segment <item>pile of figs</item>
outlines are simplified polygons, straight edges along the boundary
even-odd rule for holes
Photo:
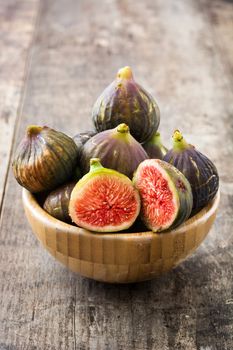
[[[94,104],[92,115],[95,130],[77,134],[73,138],[46,126],[31,125],[27,127],[25,135],[17,149],[12,163],[14,175],[19,184],[35,195],[45,198],[42,205],[45,211],[57,219],[96,232],[115,232],[129,229],[133,224],[143,223],[143,230],[149,229],[155,232],[167,231],[177,227],[208,204],[216,195],[219,185],[219,177],[215,166],[212,161],[187,142],[178,129],[173,132],[173,147],[169,150],[163,145],[158,129],[160,121],[160,111],[153,97],[135,82],[130,66],[120,69],[115,79],[102,93]]]

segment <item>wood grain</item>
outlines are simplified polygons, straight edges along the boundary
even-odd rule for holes
[[[221,200],[219,213],[210,234],[194,255],[173,271],[162,277],[149,282],[122,286],[107,285],[78,277],[55,262],[36,241],[24,216],[21,200],[21,191],[10,172],[7,179],[0,231],[0,290],[0,349],[112,349],[146,350],[150,349],[231,350],[233,342],[232,260],[233,193],[233,125],[232,35],[233,29],[232,15],[233,7],[232,1],[218,0],[143,1],[106,0],[99,2],[88,0],[43,0],[41,4],[41,14],[32,46],[32,55],[29,79],[24,87],[25,97],[19,109],[19,119],[14,148],[22,136],[26,125],[30,123],[46,124],[64,131],[71,135],[91,127],[90,115],[92,105],[100,92],[113,78],[118,68],[127,64],[133,66],[135,79],[156,97],[161,110],[161,132],[167,146],[174,128],[179,127],[189,141],[196,145],[216,163],[221,177]]]
[[[23,87],[26,76],[25,68],[26,64],[29,65],[29,47],[33,35],[38,7],[38,0],[16,1],[18,0],[2,0],[0,8],[0,19],[1,41],[0,46],[1,50],[0,65],[1,66],[0,73],[0,139],[0,213],[1,211],[2,197],[4,192],[5,182],[9,164],[11,148],[15,127],[18,107],[23,93]]]

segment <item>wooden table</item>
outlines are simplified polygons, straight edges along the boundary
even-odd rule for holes
[[[1,51],[0,62],[0,189],[1,208],[0,241],[0,350],[31,349],[83,349],[136,350],[155,349],[216,350],[233,349],[233,285],[232,281],[233,255],[232,243],[233,211],[233,2],[228,0],[155,0],[114,0],[95,1],[91,0],[0,0]],[[148,282],[131,285],[107,285],[82,278],[68,271],[45,252],[33,235],[25,218],[21,200],[21,189],[13,178],[11,167],[12,155],[28,124],[45,124],[72,135],[92,126],[90,115],[93,103],[104,87],[112,81],[117,70],[123,65],[131,65],[137,80],[158,99],[162,117],[160,130],[168,146],[174,128],[180,128],[189,140],[216,163],[221,177],[221,203],[217,220],[207,239],[193,256],[173,271],[159,279]]]

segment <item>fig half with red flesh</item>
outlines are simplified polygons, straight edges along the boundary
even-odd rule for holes
[[[105,168],[101,164],[99,158],[94,158],[90,160],[90,170],[76,185],[72,191],[69,206],[69,213],[73,222],[79,226],[92,231],[101,232],[114,232],[124,230],[130,227],[136,219],[140,211],[140,198],[138,192],[134,187],[130,179],[124,175],[114,170]]]
[[[133,182],[135,186],[139,191],[142,205],[141,210],[141,216],[147,227],[153,231],[158,232],[177,227],[188,218],[191,212],[193,203],[191,187],[184,175],[173,166],[163,161],[156,159],[150,159],[142,162],[139,166],[134,176]]]

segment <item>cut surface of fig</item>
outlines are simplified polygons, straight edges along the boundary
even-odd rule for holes
[[[146,220],[147,224],[149,224],[151,229],[158,231],[168,228],[174,221],[176,217],[178,210],[179,202],[178,197],[174,193],[174,186],[169,179],[165,172],[155,164],[152,165],[151,162],[147,162],[144,166],[140,167],[135,178],[136,187],[137,187],[140,193],[142,200],[142,208],[143,216]]]
[[[100,165],[99,160],[92,159],[90,172],[83,177],[76,185],[71,194],[69,209],[69,212],[73,222],[74,222],[79,226],[92,231],[101,232],[113,232],[123,230],[129,228],[137,218],[140,210],[140,200],[138,192],[133,186],[132,182],[125,176],[113,170],[104,168]]]
[[[187,180],[183,175],[172,166],[160,160],[154,159],[146,160],[140,164],[134,176],[133,181],[140,194],[141,200],[141,216],[147,227],[155,232],[159,232],[167,229],[176,227],[184,221],[190,214],[192,206],[192,197],[191,188]]]

